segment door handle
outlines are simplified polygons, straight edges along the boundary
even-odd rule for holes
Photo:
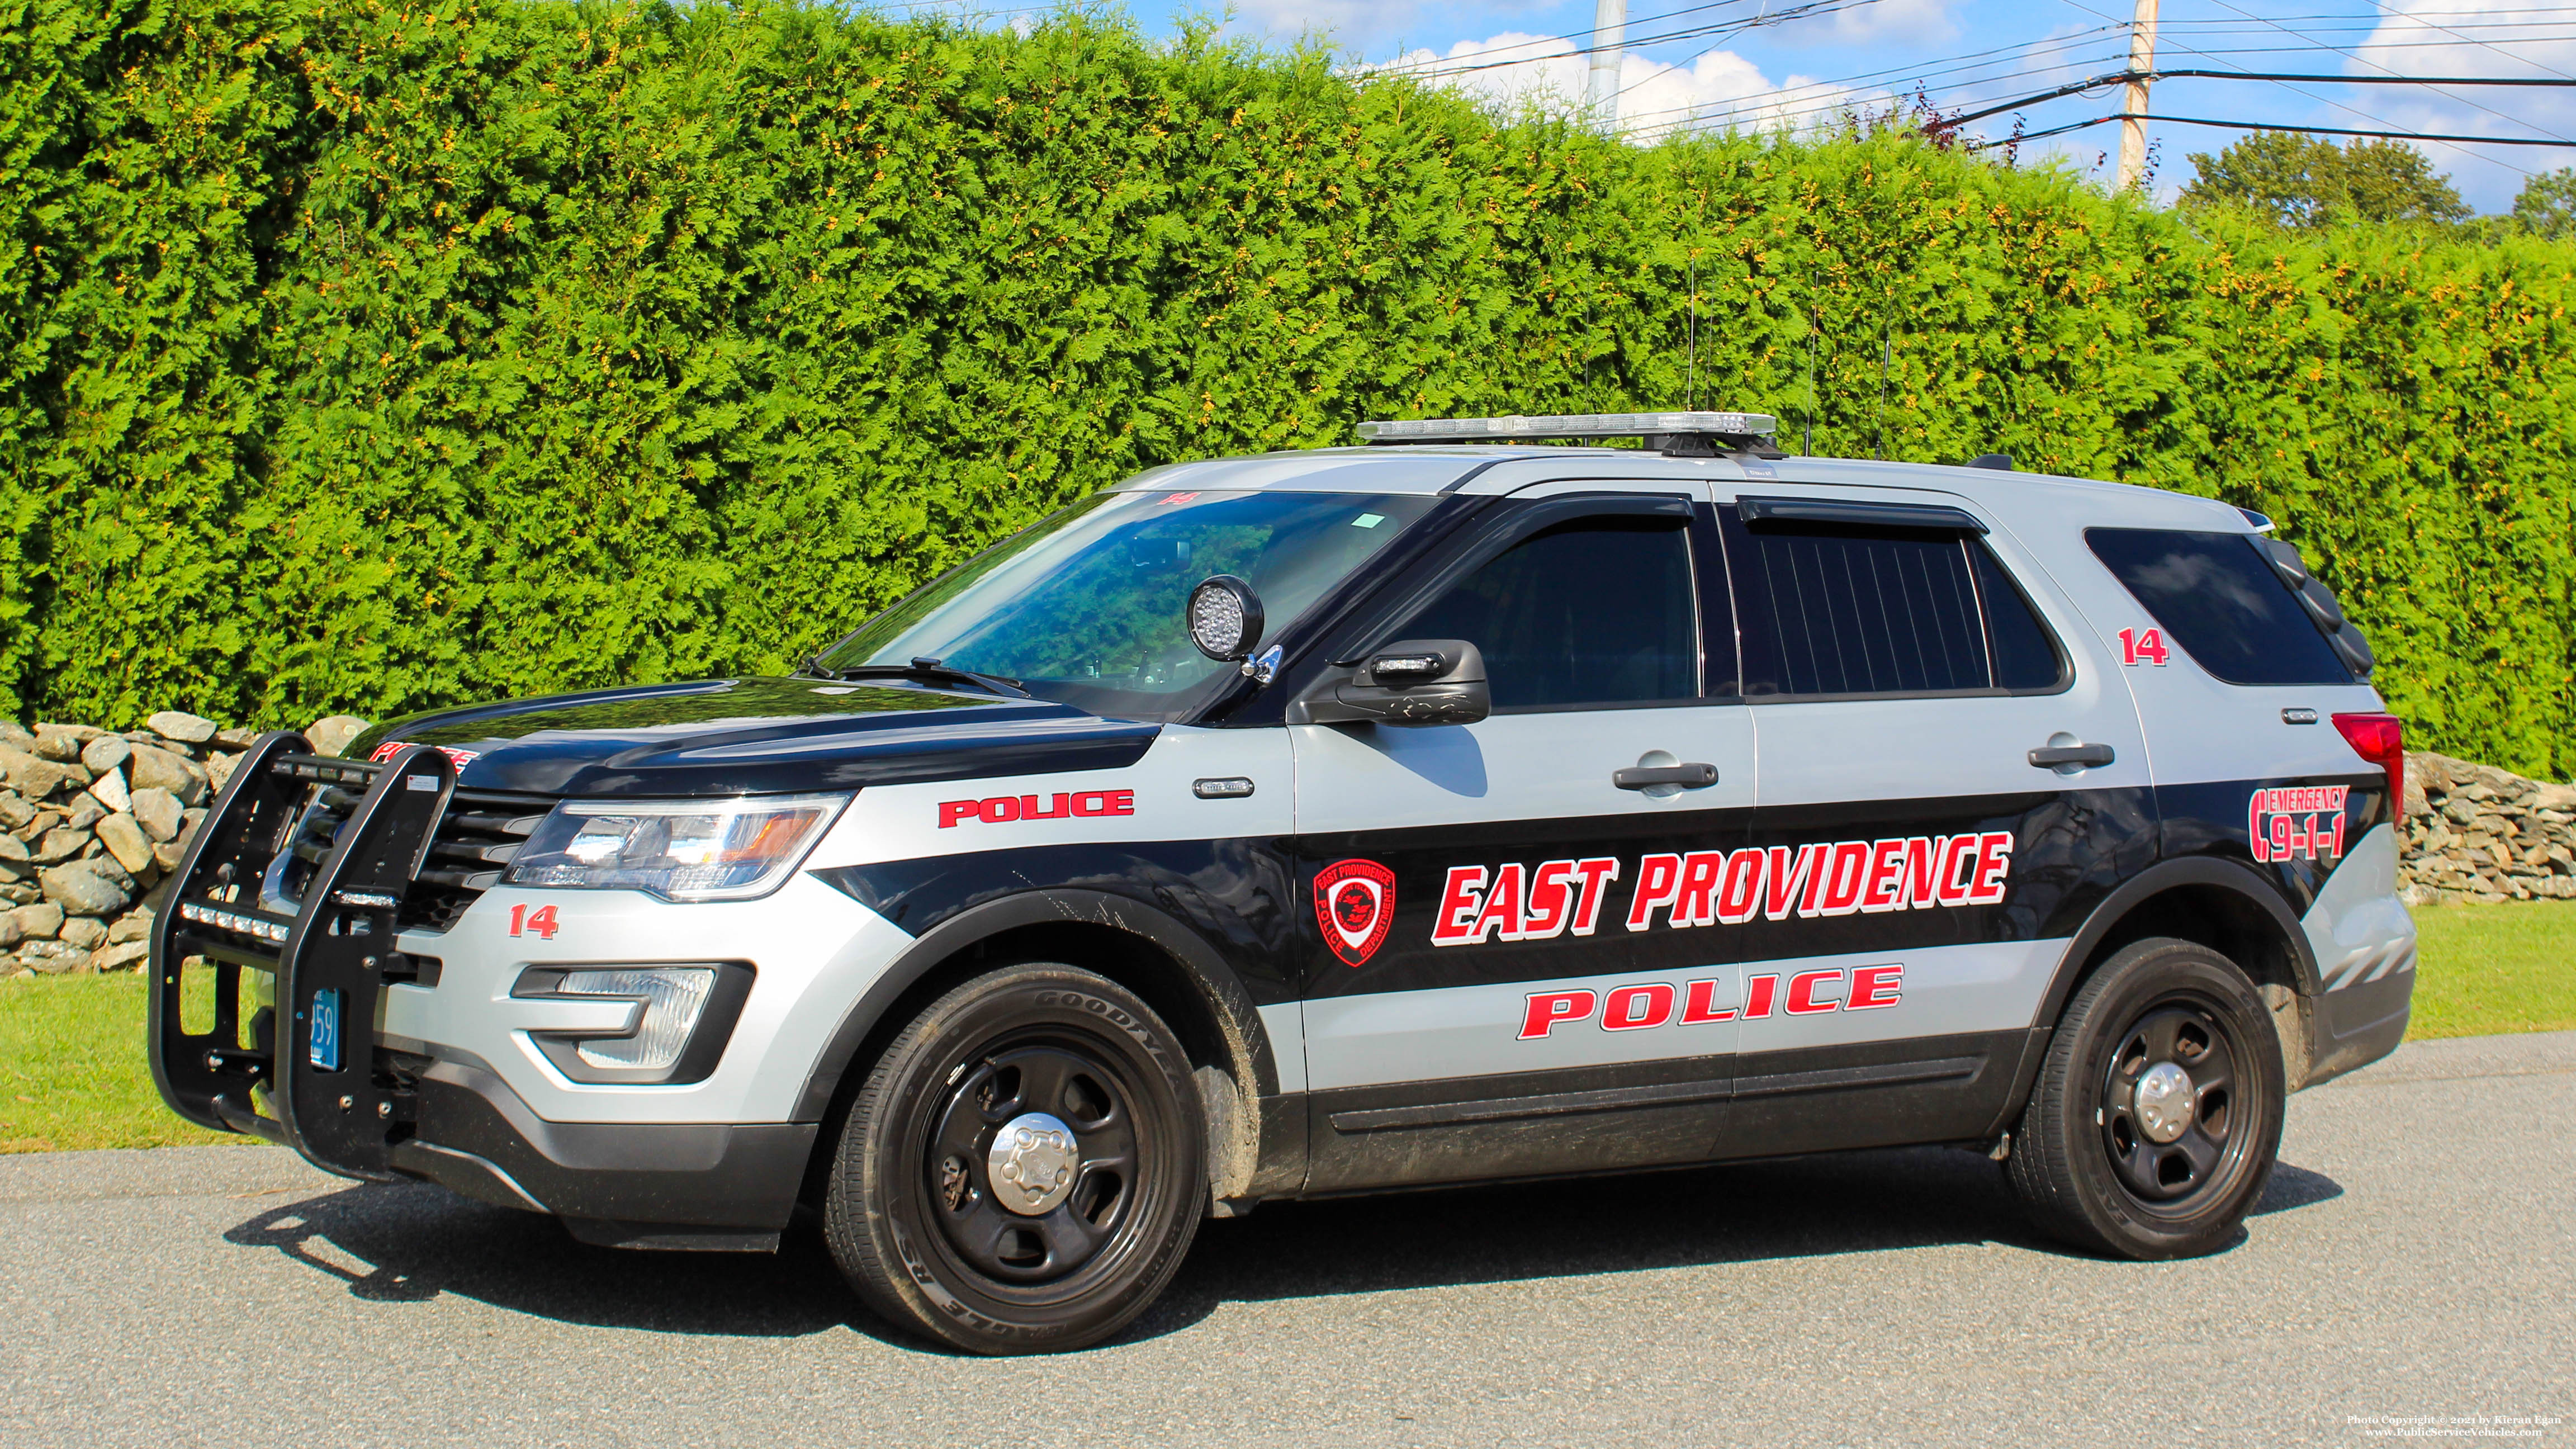
[[[2106,744],[2086,744],[2082,745],[2042,747],[2031,749],[2026,757],[2032,767],[2051,768],[2067,765],[2094,767],[2109,765],[2116,759],[2113,747]]]
[[[1669,766],[1636,766],[1620,768],[1614,772],[1613,781],[1617,789],[1640,790],[1659,785],[1677,785],[1687,789],[1705,788],[1718,782],[1719,772],[1712,763],[1685,763]]]

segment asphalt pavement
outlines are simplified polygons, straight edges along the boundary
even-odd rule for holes
[[[2440,1437],[2576,1443],[2576,1033],[2413,1044],[2369,1071],[2293,1098],[2280,1170],[2240,1244],[2203,1261],[2142,1265],[2074,1257],[2025,1229],[1987,1160],[1945,1148],[1879,1152],[1573,1182],[1266,1207],[1246,1219],[1209,1223],[1165,1302],[1117,1342],[1082,1354],[1004,1361],[958,1356],[888,1331],[857,1309],[810,1238],[773,1257],[625,1253],[576,1245],[551,1220],[467,1202],[426,1186],[351,1186],[260,1146],[0,1158],[0,1445],[429,1446],[934,1445],[2195,1444],[2345,1444]]]

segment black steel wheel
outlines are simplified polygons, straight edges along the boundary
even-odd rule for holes
[[[838,1263],[860,1295],[884,1316],[969,1350],[1000,1355],[1085,1347],[1118,1331],[1153,1301],[1183,1257],[1206,1205],[1203,1114],[1181,1044],[1146,1004],[1105,978],[1070,966],[1031,962],[974,979],[932,1003],[885,1050],[845,1116],[825,1208],[825,1233]]]
[[[2253,982],[2225,956],[2195,943],[2160,937],[2124,946],[2096,971],[2066,1008],[2014,1138],[2007,1179],[2036,1226],[2078,1247],[2141,1260],[2197,1256],[2227,1246],[2268,1182],[2281,1132],[2285,1086],[2279,1039]]]

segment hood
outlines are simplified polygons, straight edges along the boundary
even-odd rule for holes
[[[816,679],[749,678],[604,690],[420,714],[372,727],[346,747],[349,758],[364,758],[408,744],[438,745],[460,763],[459,787],[583,796],[688,796],[844,790],[870,785],[1125,767],[1139,759],[1160,731],[1156,724],[1102,718],[1064,705],[902,685],[838,684]]]

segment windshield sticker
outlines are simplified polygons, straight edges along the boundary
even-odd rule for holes
[[[1624,922],[1628,931],[1647,931],[1658,923],[1677,928],[1746,922],[1998,904],[2006,895],[2014,841],[2009,832],[1983,832],[1937,837],[1895,838],[1646,855],[1638,862]],[[1623,879],[1622,863],[1612,858],[1550,861],[1540,865],[1459,866],[1448,869],[1430,938],[1435,946],[1459,946],[1593,934],[1609,884]]]
[[[995,823],[1135,815],[1133,789],[1056,792],[1050,796],[1027,795],[941,802],[938,808],[940,829],[970,822]]]
[[[2248,829],[2253,857],[2257,863],[2342,857],[2349,785],[2326,786],[2260,789],[2254,792],[2249,803]]]
[[[1361,967],[1383,943],[1391,927],[1395,898],[1395,877],[1392,871],[1378,862],[1362,859],[1346,859],[1326,866],[1316,875],[1313,899],[1325,942],[1337,957],[1353,968]]]
[[[1669,1024],[1686,1025],[1886,1008],[1900,1005],[1904,966],[1892,962],[1849,969],[1817,969],[1790,974],[1784,991],[1779,974],[1748,975],[1742,995],[1730,995],[1720,1004],[1721,979],[1696,980],[1680,986],[1658,981],[1619,986],[1600,993],[1587,988],[1527,994],[1519,1040],[1545,1039],[1557,1028],[1589,1022],[1611,1032],[1649,1029]]]

